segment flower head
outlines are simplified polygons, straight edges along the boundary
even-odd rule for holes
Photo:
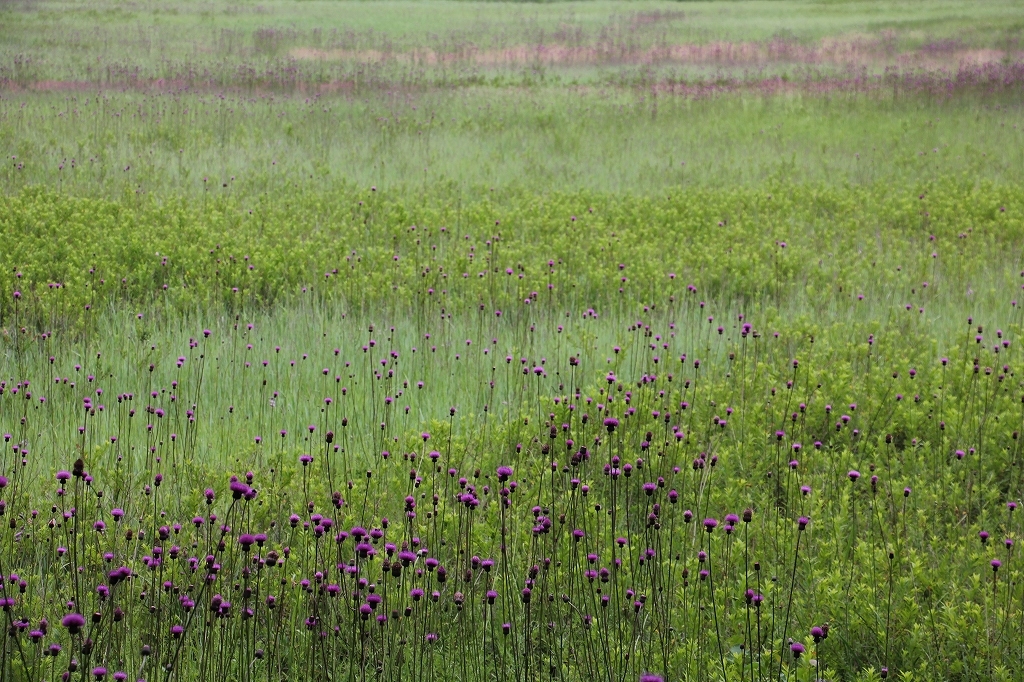
[[[86,619],[81,614],[75,613],[71,613],[63,616],[61,623],[72,634],[77,634],[86,623]]]

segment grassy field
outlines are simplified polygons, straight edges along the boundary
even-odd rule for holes
[[[243,82],[240,65],[259,71],[281,68],[292,55],[308,76],[333,65],[386,65],[439,66],[433,57],[448,56],[449,70],[476,65],[483,71],[517,71],[513,48],[524,47],[559,54],[558,48],[593,48],[603,57],[587,61],[577,54],[576,66],[596,78],[600,72],[592,62],[619,67],[643,61],[650,47],[713,45],[734,48],[704,62],[725,64],[748,60],[748,67],[809,60],[811,48],[823,49],[829,55],[820,62],[840,61],[839,54],[881,66],[899,56],[923,55],[955,65],[960,52],[988,49],[1018,53],[1024,21],[1014,0],[960,2],[928,0],[899,4],[883,2],[562,2],[554,3],[403,1],[380,3],[311,2],[213,3],[185,2],[29,2],[8,2],[3,31],[4,75],[29,83],[27,79],[99,81],[121,72],[141,78],[171,78],[188,68],[224,75],[228,84]],[[761,43],[785,44],[794,48],[760,60],[740,48]]]
[[[1024,53],[1020,2],[263,2],[98,2],[0,2],[0,622],[0,680],[48,680],[631,681],[1018,680],[1024,667],[1024,566],[1020,562],[1024,389],[1015,374],[1024,300]]]
[[[463,90],[345,98],[249,97],[182,94],[99,93],[15,95],[0,102],[0,140],[11,153],[0,170],[0,177],[10,189],[41,184],[66,193],[120,198],[131,194],[230,196],[249,208],[260,197],[276,197],[295,188],[326,193],[354,187],[432,194],[439,186],[455,188],[469,200],[494,190],[582,189],[643,195],[683,187],[763,186],[770,183],[879,184],[917,185],[950,177],[1018,183],[1024,166],[1024,119],[1011,91],[961,98],[838,94],[727,95],[695,100],[663,94],[653,98],[613,89],[603,92],[474,87]]]

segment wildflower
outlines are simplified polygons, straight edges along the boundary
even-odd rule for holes
[[[237,500],[248,494],[251,490],[249,486],[239,481],[234,481],[229,484],[229,488],[232,494],[232,499]]]
[[[61,622],[64,627],[68,629],[69,633],[73,635],[78,633],[86,623],[86,619],[81,614],[75,613],[71,613],[64,616]]]

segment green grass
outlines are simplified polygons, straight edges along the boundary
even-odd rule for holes
[[[1008,184],[1020,181],[1024,160],[1024,116],[1015,95],[966,96],[949,102],[913,95],[895,99],[855,95],[731,95],[695,101],[665,95],[653,98],[608,91],[559,92],[541,86],[524,88],[476,88],[454,92],[319,99],[192,95],[150,95],[84,92],[73,95],[12,95],[0,101],[0,146],[8,155],[0,170],[0,180],[11,190],[39,183],[71,194],[116,197],[140,191],[150,195],[232,196],[250,208],[258,196],[279,197],[294,187],[329,192],[346,184],[408,192],[453,185],[475,197],[492,189],[542,192],[550,188],[648,194],[683,187],[760,186],[770,182],[807,182],[833,185],[891,183],[910,185],[956,175]]]
[[[1015,3],[980,3],[966,12],[961,3],[568,3],[541,4],[397,3],[209,4],[37,4],[8,6],[0,34],[0,76],[9,86],[0,95],[0,181],[9,192],[37,183],[79,195],[123,196],[124,192],[198,196],[226,183],[240,202],[286,192],[297,184],[329,192],[346,184],[406,191],[451,184],[474,195],[493,188],[650,193],[673,187],[759,185],[772,181],[847,184],[895,183],[907,185],[960,174],[1001,183],[1019,182],[1023,159],[1020,48],[1013,40]],[[719,52],[671,56],[674,48],[714,43]],[[322,49],[329,59],[293,59],[287,55],[295,48]],[[575,58],[543,56],[537,48],[585,51]],[[526,61],[509,60],[503,51],[531,45]],[[453,61],[435,64],[429,54],[448,54]]]
[[[5,510],[15,525],[0,532],[5,568],[28,582],[9,613],[53,622],[46,640],[66,648],[52,665],[136,669],[173,662],[171,678],[270,676],[467,679],[500,679],[528,666],[563,680],[582,680],[581,667],[633,678],[651,669],[678,679],[733,679],[756,666],[782,668],[789,679],[876,680],[880,667],[919,679],[1010,679],[1018,664],[1019,559],[1001,540],[1021,538],[1019,516],[1005,510],[1020,494],[1019,308],[1008,300],[1019,288],[1019,221],[988,222],[968,208],[976,203],[948,189],[934,189],[937,242],[899,220],[872,239],[828,219],[863,220],[864,197],[794,192],[792,209],[815,206],[822,219],[772,255],[785,292],[716,300],[699,272],[697,293],[663,284],[646,306],[611,292],[623,273],[642,286],[649,259],[631,260],[629,243],[594,242],[592,259],[575,259],[566,284],[595,280],[598,290],[579,298],[561,288],[525,306],[502,283],[475,290],[482,307],[405,288],[415,274],[399,268],[396,292],[372,276],[388,259],[371,248],[338,290],[316,287],[273,309],[247,299],[207,302],[184,314],[158,299],[127,306],[119,294],[73,282],[66,293],[87,289],[93,303],[84,337],[17,332],[7,337],[0,375],[14,377],[0,396],[0,428],[20,450],[2,455],[10,489]],[[350,549],[314,540],[311,508],[345,528],[378,527],[390,517],[389,542],[421,537],[450,575],[447,582],[408,571],[396,579],[369,560],[360,569],[385,597],[389,623],[364,640],[352,602],[300,587],[314,569],[365,599],[368,592],[335,570],[333,561],[353,561]],[[596,589],[616,602],[605,611],[580,576],[589,567],[581,548],[609,563],[614,537],[627,537],[624,565]],[[754,509],[753,524],[712,538],[684,521],[683,510],[717,518]],[[236,544],[245,532],[268,534],[263,553],[289,556],[281,568],[246,572],[251,557]],[[234,601],[233,616],[197,619],[155,581],[168,581],[207,613],[211,592]],[[747,240],[735,237],[705,249],[705,264],[749,285],[760,275],[720,261]],[[95,649],[56,626],[69,602],[102,618],[88,633]],[[110,570],[103,551],[138,574],[104,602],[88,593]],[[15,679],[50,666],[35,646],[8,647],[5,660]],[[811,663],[789,657],[786,633],[815,652],[808,628],[824,623],[831,631]],[[475,485],[483,506],[470,514],[453,499],[449,466]],[[501,514],[494,471],[511,464],[518,486],[508,513]],[[226,476],[249,473],[261,494],[250,503],[231,502]],[[55,495],[53,476],[80,458],[92,479]],[[209,554],[220,568],[218,581],[205,591],[185,560]],[[637,228],[669,206],[601,208]],[[547,556],[532,611],[518,600],[519,585]],[[156,575],[140,564],[150,539],[172,554]],[[535,503],[555,519],[556,535],[531,537]],[[755,631],[742,596],[746,584],[766,595]],[[614,485],[600,467],[615,455],[636,469]],[[944,205],[956,209],[951,218],[981,225],[964,240],[942,218]],[[590,448],[593,460],[570,467],[566,437]],[[303,622],[309,616],[339,627],[340,635],[321,640]],[[192,529],[189,518],[212,513],[234,530]],[[493,573],[461,571],[470,555],[499,559]],[[711,552],[717,593],[709,594],[697,552]],[[429,267],[449,271],[455,252],[442,245]],[[142,265],[146,258],[101,245],[113,260]],[[404,495],[415,495],[419,520],[402,522]],[[357,305],[358,290],[386,295],[384,304]],[[667,484],[649,500],[639,486],[660,476]],[[599,422],[605,414],[621,417],[622,427],[609,436]],[[439,591],[437,604],[407,596],[419,587]],[[815,238],[831,228],[837,249],[826,254]],[[637,623],[626,588],[647,599]],[[510,265],[523,254],[515,242],[498,248]],[[659,529],[644,523],[654,501],[662,506]],[[638,566],[637,552],[656,546],[659,560]],[[76,513],[48,528],[49,508]],[[572,528],[587,529],[582,546],[565,538]],[[432,448],[441,454],[437,471],[423,459]],[[485,255],[485,230],[468,241]],[[181,643],[169,634],[172,623],[186,627]],[[716,198],[687,196],[691,210]],[[127,511],[119,526],[110,521],[114,507]],[[484,591],[498,591],[496,606],[487,608]],[[855,486],[845,476],[853,468],[865,475]],[[186,228],[181,241],[206,247]],[[993,557],[1004,562],[995,580],[989,564]],[[58,216],[72,208],[50,196]],[[276,611],[261,601],[268,593],[279,599]],[[807,531],[796,530],[800,515],[811,517]],[[591,488],[582,499],[572,477]],[[582,648],[565,656],[562,640]],[[280,244],[272,254],[294,260]],[[584,626],[593,611],[599,628]]]
[[[676,680],[881,680],[1017,680],[1024,666],[1024,566],[1020,563],[1024,406],[1020,376],[1024,261],[1024,132],[1020,2],[881,2],[114,2],[108,0],[0,4],[0,653],[0,680],[147,680],[459,682],[635,682],[646,671]],[[81,633],[61,623],[69,612],[86,617]]]
[[[296,189],[287,200],[261,200],[248,206],[225,196],[167,203],[132,196],[119,200],[72,198],[52,192],[27,191],[0,201],[0,235],[10,246],[0,257],[0,286],[22,292],[19,301],[6,296],[0,307],[6,326],[30,323],[39,330],[78,330],[90,319],[83,306],[106,304],[150,309],[170,315],[193,310],[247,310],[307,299],[340,303],[360,312],[385,306],[394,313],[424,315],[435,306],[517,308],[534,291],[548,307],[572,309],[601,305],[624,312],[639,304],[666,305],[669,295],[681,299],[689,283],[717,301],[783,301],[796,294],[827,307],[832,296],[847,298],[901,282],[899,291],[942,274],[956,296],[973,287],[984,297],[988,278],[1016,267],[1024,225],[1024,200],[1018,187],[950,181],[907,188],[878,184],[845,188],[783,184],[755,189],[694,189],[647,197],[586,192],[539,194],[500,191],[472,200],[435,190],[412,196],[355,189],[327,194],[315,189]]]
[[[511,2],[271,2],[250,3],[142,2],[127,6],[113,2],[55,2],[9,3],[0,36],[9,59],[17,53],[42,62],[40,67],[50,78],[80,78],[95,71],[97,63],[130,63],[156,70],[162,60],[215,64],[222,60],[260,60],[275,57],[293,47],[329,47],[333,41],[350,49],[377,49],[388,46],[396,50],[453,47],[469,44],[484,48],[545,42],[586,44],[617,38],[648,46],[657,42],[762,41],[782,36],[806,43],[834,37],[876,35],[882,31],[894,32],[897,45],[913,46],[937,39],[955,37],[972,46],[998,46],[1015,39],[1020,26],[1020,3],[1014,0],[984,2],[916,1],[904,3],[878,2],[596,2],[519,3]],[[253,35],[261,29],[278,29],[283,35],[257,48]]]

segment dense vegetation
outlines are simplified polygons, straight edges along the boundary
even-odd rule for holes
[[[0,680],[639,680],[1015,680],[1024,668],[1024,567],[1020,562],[1024,388],[1017,375],[1023,304],[1024,180],[1018,3],[950,4],[934,1],[896,7],[871,3],[573,3],[542,5],[447,3],[162,4],[14,3],[0,6],[0,615]]]

